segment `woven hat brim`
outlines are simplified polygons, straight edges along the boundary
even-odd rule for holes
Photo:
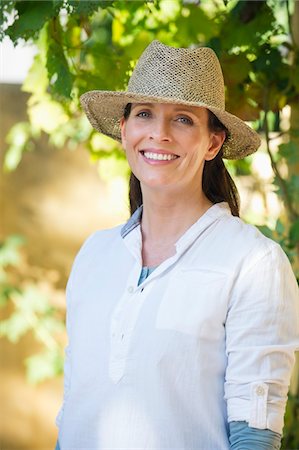
[[[259,148],[261,141],[259,135],[243,121],[230,113],[208,105],[204,103],[181,101],[176,98],[149,96],[123,91],[98,91],[96,90],[87,92],[80,97],[81,104],[92,126],[98,131],[114,139],[121,143],[120,120],[123,115],[125,107],[127,103],[162,103],[181,104],[191,106],[198,106],[205,107],[214,113],[228,130],[229,134],[223,146],[223,157],[227,159],[240,159],[253,153]]]

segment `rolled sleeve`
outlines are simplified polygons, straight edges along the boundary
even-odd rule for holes
[[[295,351],[299,346],[299,309],[298,286],[289,262],[279,245],[271,241],[263,252],[252,252],[253,256],[242,270],[235,284],[228,311],[226,322],[226,350],[228,361],[225,380],[225,399],[227,400],[228,422],[237,421],[247,421],[250,427],[261,429],[269,429],[282,434],[285,409],[290,380],[295,361]]]

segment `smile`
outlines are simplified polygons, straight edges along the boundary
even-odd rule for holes
[[[168,161],[178,158],[178,156],[173,154],[167,154],[148,152],[141,152],[144,156],[146,158],[151,160],[155,160]]]

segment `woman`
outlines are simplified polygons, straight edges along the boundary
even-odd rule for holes
[[[240,221],[237,190],[223,163],[222,158],[241,158],[256,151],[260,143],[258,135],[238,118],[225,111],[223,77],[217,57],[210,48],[186,49],[169,47],[154,40],[142,54],[132,75],[126,92],[93,91],[83,95],[82,104],[91,123],[99,131],[122,142],[132,173],[130,184],[131,217],[126,225],[94,233],[85,243],[76,257],[67,287],[67,323],[69,342],[65,367],[65,398],[58,420],[60,449],[200,449],[204,450],[251,449],[279,449],[284,413],[295,350],[298,346],[298,287],[288,261],[280,246],[263,236],[256,228]]]

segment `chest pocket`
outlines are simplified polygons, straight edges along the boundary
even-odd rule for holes
[[[213,339],[218,339],[223,336],[224,330],[224,326],[227,310],[227,282],[228,276],[226,273],[202,269],[191,269],[185,268],[175,273],[169,281],[169,284],[162,298],[157,312],[156,323],[156,329],[162,329],[173,330],[202,338]]]

